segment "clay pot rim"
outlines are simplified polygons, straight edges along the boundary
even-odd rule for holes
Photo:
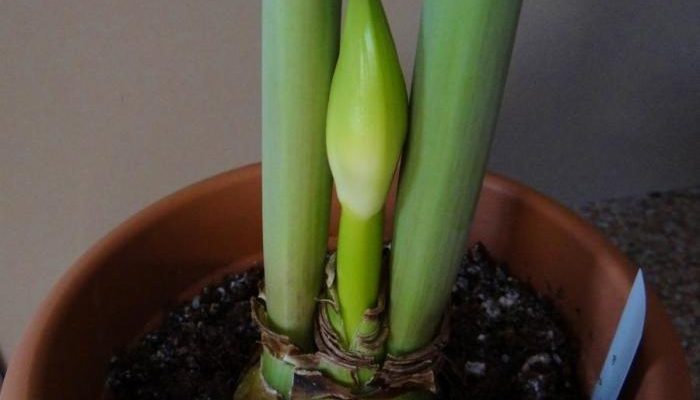
[[[260,164],[251,164],[244,167],[224,172],[188,186],[153,203],[128,219],[97,242],[65,272],[42,302],[25,330],[17,347],[9,362],[5,385],[28,387],[46,366],[36,360],[25,362],[19,361],[35,354],[43,354],[50,345],[43,334],[44,327],[56,325],[69,302],[93,275],[97,273],[102,262],[115,252],[124,241],[146,226],[151,225],[164,218],[173,211],[194,201],[205,193],[215,193],[239,181],[245,181],[257,173]],[[495,173],[488,173],[488,178],[484,182],[491,190],[507,194],[565,228],[571,235],[585,247],[593,250],[595,258],[599,263],[618,267],[609,269],[616,275],[620,290],[628,290],[633,280],[635,271],[630,262],[601,233],[575,213],[540,193],[514,180]]]
[[[18,369],[28,368],[28,363],[14,362],[31,354],[38,354],[46,343],[42,343],[41,327],[53,325],[61,313],[55,312],[62,308],[64,303],[94,274],[101,264],[101,260],[106,259],[125,239],[175,210],[190,202],[202,192],[216,191],[237,180],[245,180],[246,176],[253,174],[260,164],[254,163],[237,169],[220,173],[190,185],[154,202],[132,216],[96,242],[65,272],[50,290],[48,295],[42,302],[21,336],[21,341],[9,362],[6,383],[15,379],[15,376],[29,377],[38,371],[23,371]],[[489,179],[484,180],[485,184],[490,184],[496,191],[507,193],[534,207],[570,230],[576,239],[597,250],[595,255],[609,263],[622,264],[627,267],[618,269],[624,277],[623,281],[632,281],[633,270],[626,258],[603,237],[594,227],[571,211],[540,193],[514,180],[493,172],[488,172]]]

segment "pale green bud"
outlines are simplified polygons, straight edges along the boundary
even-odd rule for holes
[[[327,116],[327,152],[339,199],[343,206],[350,209],[359,216],[367,218],[382,210],[401,151],[407,130],[407,98],[405,85],[397,54],[385,14],[380,0],[349,0],[341,39],[340,54],[332,83]]]

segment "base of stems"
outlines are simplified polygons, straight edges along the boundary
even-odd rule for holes
[[[323,298],[319,303],[316,319],[315,343],[318,350],[313,353],[305,353],[293,344],[289,338],[274,331],[269,324],[264,297],[251,300],[253,319],[260,328],[262,349],[260,359],[241,381],[235,395],[234,400],[261,399],[331,399],[340,400],[363,399],[378,399],[415,400],[433,399],[437,389],[437,372],[442,364],[442,350],[446,344],[449,332],[446,319],[441,331],[432,343],[416,352],[398,357],[384,354],[388,330],[385,324],[385,290],[381,290],[377,307],[366,310],[358,337],[349,339],[342,337],[344,332],[339,306],[336,282],[335,255],[332,255],[326,267],[326,287]],[[344,348],[347,342],[356,343],[352,348]]]
[[[261,360],[248,370],[239,382],[234,395],[233,400],[279,400],[279,395],[274,390],[270,390],[262,375],[261,369]]]

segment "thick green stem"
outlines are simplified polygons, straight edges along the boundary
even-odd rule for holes
[[[499,108],[509,62],[521,2],[517,0],[428,0],[424,3],[421,29],[414,73],[410,130],[407,149],[404,158],[395,217],[395,230],[392,250],[389,353],[400,355],[420,349],[433,339],[447,306],[461,256],[465,249],[468,231],[480,189],[489,148]]]
[[[347,5],[338,61],[334,75],[328,107],[327,138],[328,157],[342,209],[337,266],[337,275],[340,307],[348,346],[352,347],[355,334],[366,310],[375,306],[378,301],[381,260],[383,209],[405,138],[407,121],[407,99],[405,85],[389,26],[380,0],[351,0]]]
[[[378,298],[381,274],[383,223],[383,210],[368,218],[362,217],[356,214],[350,209],[343,209],[341,214],[338,241],[337,263],[338,285],[338,292],[346,337],[349,341],[353,339],[366,310],[375,306]],[[347,343],[348,347],[353,348],[352,343]]]
[[[261,355],[260,364],[261,371],[267,385],[273,388],[279,393],[290,393],[292,388],[293,380],[294,367],[273,357],[265,348]]]
[[[313,322],[318,294],[321,286],[327,242],[331,186],[331,177],[327,162],[325,136],[326,114],[331,81],[339,46],[340,0],[262,0],[262,151],[263,173],[263,228],[266,299],[270,325],[279,333],[287,336],[304,351],[313,351]],[[262,370],[268,383],[286,397],[287,382],[291,380],[291,369],[283,362],[270,357],[264,357]]]

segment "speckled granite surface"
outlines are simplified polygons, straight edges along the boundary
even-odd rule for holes
[[[591,203],[579,208],[579,212],[591,221],[610,238],[632,260],[643,267],[647,281],[653,285],[665,305],[682,340],[690,366],[696,397],[700,391],[700,187],[690,189],[650,194],[643,197],[615,199]]]

